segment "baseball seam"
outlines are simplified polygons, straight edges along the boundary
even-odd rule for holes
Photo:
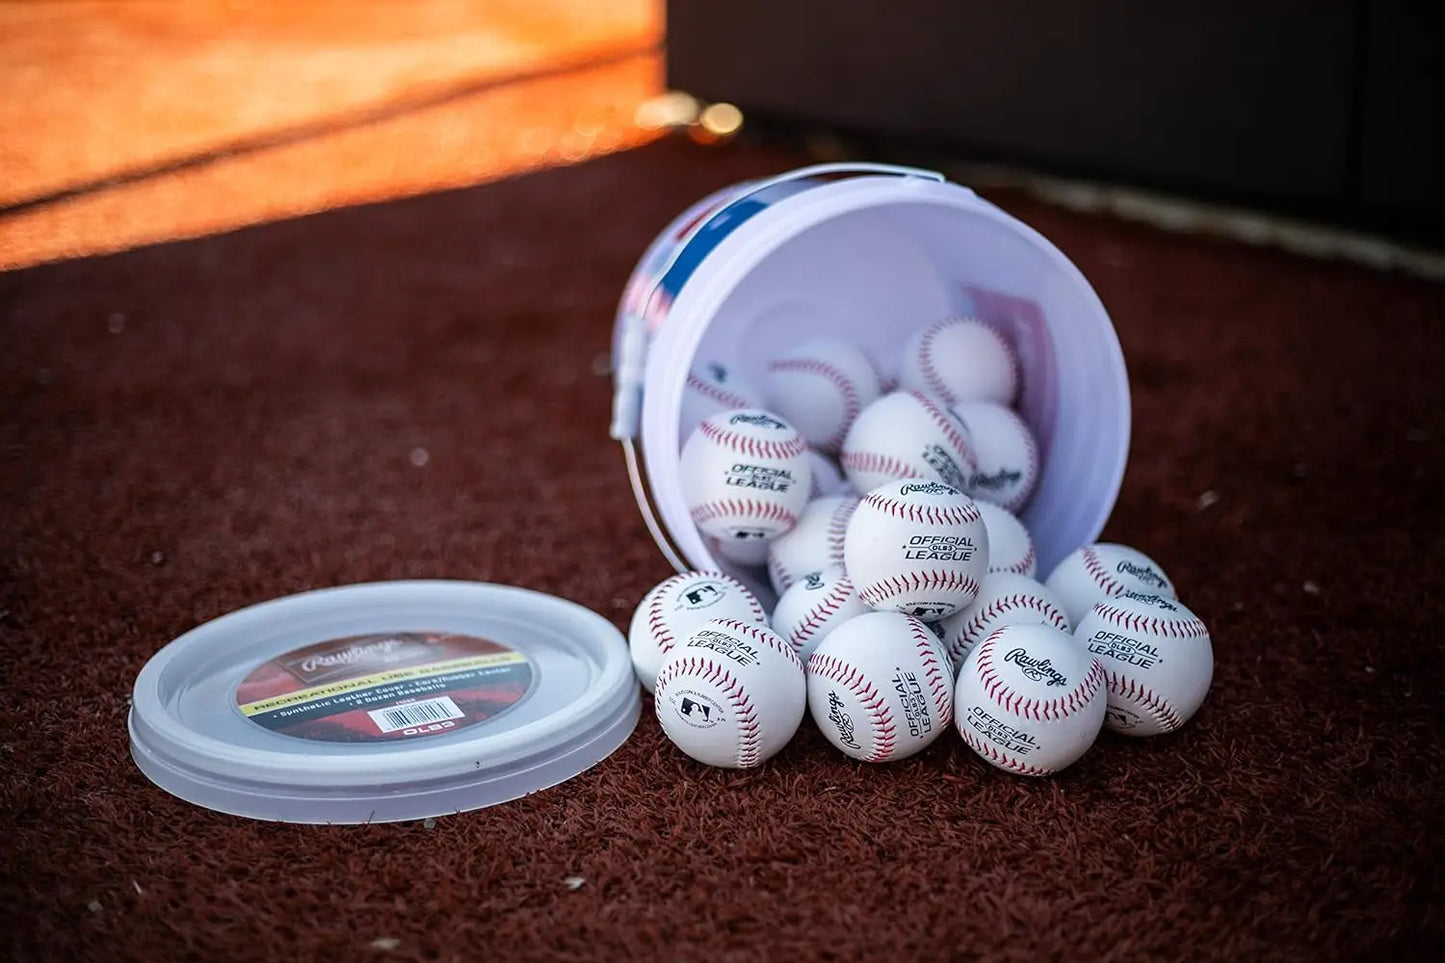
[[[845,576],[838,580],[824,598],[815,606],[803,615],[795,626],[785,635],[795,651],[800,651],[811,638],[844,603],[853,592],[851,581]]]
[[[702,524],[719,518],[734,519],[767,520],[788,527],[796,524],[796,514],[781,506],[753,499],[724,499],[697,505],[691,509],[691,516],[695,524]]]
[[[1054,770],[1039,767],[1023,762],[1015,757],[984,742],[971,732],[966,725],[956,727],[967,745],[977,753],[992,762],[1019,774],[1033,776],[1045,776],[1053,774]]]
[[[660,716],[668,685],[681,675],[714,686],[724,693],[736,712],[738,739],[736,758],[739,769],[757,765],[761,736],[755,710],[745,688],[729,671],[712,660],[695,657],[685,657],[667,665],[656,682],[654,707]],[[705,674],[693,675],[704,670]]]
[[[699,431],[709,440],[722,447],[756,458],[785,460],[803,455],[806,450],[806,441],[795,431],[790,438],[781,440],[757,439],[741,433],[724,429],[706,420],[699,424]]]
[[[807,670],[809,674],[831,680],[849,689],[869,714],[872,722],[873,736],[872,740],[873,746],[865,758],[868,762],[883,762],[892,754],[896,739],[896,730],[889,707],[884,698],[866,677],[854,667],[833,656],[815,653],[809,659]]]
[[[924,477],[919,470],[897,457],[874,452],[845,451],[840,455],[840,463],[846,471],[882,475],[899,480]]]
[[[981,521],[981,515],[977,507],[971,500],[965,503],[948,506],[911,503],[895,497],[890,493],[875,492],[866,495],[862,502],[888,514],[907,521],[941,525],[960,525]]]
[[[848,524],[860,503],[860,499],[850,498],[839,503],[830,514],[827,529],[827,539],[832,561],[842,562]]]
[[[1087,705],[1104,682],[1104,670],[1098,659],[1091,659],[1091,665],[1081,681],[1070,691],[1048,700],[1027,697],[1013,690],[998,674],[994,667],[993,656],[1000,629],[981,642],[976,671],[980,682],[990,698],[1000,707],[1021,717],[1037,721],[1052,721],[1065,718]]]
[[[686,386],[707,398],[724,406],[727,410],[746,409],[754,407],[754,403],[740,395],[735,394],[720,386],[702,379],[691,373],[686,378]]]
[[[784,655],[802,671],[803,666],[792,646],[775,632],[762,626],[745,622],[734,618],[723,618],[715,621],[739,634],[763,644]]]
[[[1169,619],[1148,616],[1128,611],[1105,602],[1098,602],[1093,607],[1093,611],[1117,627],[1141,633],[1148,633],[1164,637],[1183,639],[1208,637],[1207,627],[1198,618],[1184,619]]]
[[[830,437],[818,443],[819,447],[835,451],[842,446],[848,428],[857,417],[861,409],[860,400],[856,389],[851,380],[838,368],[820,360],[807,358],[777,360],[768,366],[771,372],[787,372],[820,376],[832,382],[842,398],[843,414],[841,425]]]
[[[1109,693],[1123,699],[1128,699],[1149,711],[1166,732],[1171,732],[1177,729],[1183,724],[1183,720],[1167,701],[1147,687],[1133,679],[1122,674],[1105,670],[1105,677]]]
[[[973,578],[956,572],[943,570],[904,573],[876,581],[859,590],[859,597],[871,607],[876,607],[891,598],[905,593],[928,589],[977,594],[979,585]]]
[[[932,689],[935,706],[939,717],[938,726],[947,727],[952,720],[952,708],[951,695],[946,679],[952,680],[951,674],[945,674],[935,654],[935,637],[926,629],[916,622],[910,626],[916,649],[919,653],[925,675]]]
[[[1053,627],[1065,632],[1070,631],[1066,617],[1052,605],[1043,600],[1030,595],[1017,593],[992,599],[988,604],[974,613],[964,625],[958,634],[961,640],[965,640],[972,644],[978,641],[983,631],[993,620],[1017,608],[1027,608],[1038,612],[1046,616]]]
[[[965,471],[965,478],[977,471],[977,461],[970,441],[961,433],[945,411],[937,406],[928,395],[917,392],[910,393],[916,398],[959,455],[963,463],[962,467]]]
[[[950,404],[956,400],[953,393],[934,366],[932,358],[932,349],[934,340],[945,328],[954,323],[955,319],[949,318],[934,323],[926,329],[920,339],[918,349],[918,361],[920,374],[930,391],[942,397]]]

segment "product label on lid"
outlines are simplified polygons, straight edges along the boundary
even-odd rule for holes
[[[442,734],[490,720],[523,700],[536,677],[533,665],[522,653],[495,642],[471,636],[428,632],[399,632],[363,635],[329,640],[285,653],[257,667],[237,686],[236,705],[244,716],[268,729],[295,737],[332,742],[390,741]]]

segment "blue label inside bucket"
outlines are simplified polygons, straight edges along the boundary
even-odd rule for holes
[[[693,222],[686,225],[678,232],[677,241],[682,245],[680,251],[675,246],[660,254],[665,258],[677,252],[644,309],[648,329],[653,332],[665,319],[679,292],[711,252],[743,224],[779,201],[818,185],[820,181],[813,179],[803,179],[776,184],[728,203],[720,209],[713,208],[701,212]],[[699,221],[703,225],[692,231]]]

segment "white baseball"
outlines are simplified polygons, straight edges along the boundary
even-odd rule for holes
[[[1204,623],[1175,598],[1127,591],[1120,596],[1096,603],[1079,625],[1074,635],[1104,667],[1108,693],[1107,727],[1114,731],[1133,736],[1151,736],[1175,731],[1188,721],[1204,701],[1212,680],[1214,662],[1211,639]]]
[[[1138,550],[1117,543],[1098,543],[1076,550],[1058,564],[1045,580],[1046,585],[1060,601],[1073,624],[1077,625],[1089,611],[1095,602],[1120,595],[1126,591],[1135,591],[1172,597],[1176,595],[1174,585],[1156,562]]]
[[[860,501],[856,495],[835,495],[815,499],[807,505],[793,529],[769,543],[767,563],[770,581],[775,591],[781,595],[804,574],[844,561],[844,540],[848,522]]]
[[[854,422],[844,442],[840,460],[845,474],[856,491],[866,493],[889,481],[910,478],[932,479],[964,491],[977,466],[965,425],[936,398],[923,393],[904,391],[883,396],[867,407]]]
[[[873,608],[903,612],[928,621],[941,620],[968,605],[975,598],[987,570],[990,551],[987,532],[975,502],[960,491],[934,481],[912,480],[884,484],[865,495],[848,522],[844,547],[844,565],[864,602]]]
[[[698,362],[691,368],[684,384],[679,420],[680,438],[684,442],[702,421],[712,415],[732,410],[762,408],[762,393],[733,369],[718,362]]]
[[[808,500],[812,477],[805,442],[792,426],[768,412],[750,409],[716,414],[704,419],[683,446],[680,459],[682,490],[694,522],[704,534],[723,540],[768,541],[791,529]]]
[[[991,571],[982,581],[979,594],[969,606],[940,623],[944,645],[956,672],[973,648],[995,630],[1005,625],[1020,624],[1039,624],[1048,625],[1065,632],[1072,632],[1072,624],[1055,598],[1044,585],[1030,577],[1012,572]]]
[[[766,624],[766,613],[756,597],[736,579],[717,572],[688,572],[674,575],[661,582],[647,593],[635,611],[629,627],[629,647],[635,671],[643,686],[651,693],[654,689],[657,672],[667,654],[701,624],[711,619],[727,617],[758,624]]]
[[[1006,771],[1033,776],[1051,775],[1071,765],[1094,744],[1103,726],[1106,704],[1103,668],[1071,635],[1047,625],[1013,624],[998,628],[973,649],[961,668],[955,692],[955,722],[966,743],[985,760]]]
[[[813,480],[810,490],[810,496],[815,498],[852,492],[851,486],[836,461],[831,457],[813,448],[809,448],[809,457]]]
[[[866,354],[853,344],[833,338],[817,338],[801,344],[769,363],[763,384],[766,406],[794,425],[810,444],[824,451],[836,452],[840,449],[848,429],[864,408],[879,396],[881,389],[878,373]]]
[[[1036,573],[1036,555],[1034,543],[1027,529],[1015,515],[1000,506],[981,500],[976,500],[976,505],[982,517],[989,539],[989,572],[1012,572],[1032,578]]]
[[[705,622],[682,644],[671,650],[658,672],[654,703],[657,716],[668,738],[688,755],[705,764],[729,768],[750,768],[760,765],[781,750],[796,732],[805,711],[806,691],[803,668],[792,647],[768,627],[730,618]]]
[[[995,329],[976,319],[948,318],[926,326],[914,334],[904,349],[899,375],[902,388],[930,393],[940,397],[949,405],[972,401],[993,401],[1006,405],[1012,404],[1018,394],[1020,375],[1017,355],[1011,344]]]
[[[858,616],[830,632],[809,658],[807,666],[807,699],[812,717],[827,739],[847,756],[867,762],[888,762],[912,756],[932,743],[950,723],[953,709],[951,680],[945,655],[933,633],[919,620],[894,612],[875,612]]]
[[[968,492],[973,498],[997,504],[1015,513],[1022,511],[1032,496],[1040,475],[1040,457],[1032,431],[1019,414],[1012,409],[994,402],[972,402],[954,406],[952,410],[967,427],[976,460],[976,469],[970,477]]]
[[[782,594],[774,609],[770,622],[773,629],[789,642],[804,663],[827,634],[848,620],[871,611],[860,598],[841,565],[832,565],[818,571],[807,573]]]

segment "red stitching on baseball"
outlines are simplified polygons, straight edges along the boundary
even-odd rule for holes
[[[932,363],[932,345],[938,334],[954,323],[958,319],[948,318],[932,323],[924,332],[920,339],[918,350],[918,358],[920,373],[931,391],[952,403],[957,400],[955,396]]]
[[[728,410],[749,409],[755,407],[755,402],[733,393],[723,387],[704,380],[689,372],[686,381],[686,386],[698,392],[704,396],[722,405]]]
[[[699,429],[705,437],[719,445],[756,458],[787,460],[801,455],[806,452],[806,442],[795,430],[790,438],[781,440],[757,439],[744,434],[719,427],[707,420],[699,424]]]
[[[997,673],[993,665],[993,656],[1002,627],[991,633],[980,645],[977,665],[980,680],[985,684],[989,697],[999,706],[1022,717],[1038,721],[1050,721],[1064,718],[1088,704],[1104,681],[1104,670],[1098,659],[1091,659],[1091,665],[1081,680],[1069,691],[1049,700],[1027,697],[1011,689]]]
[[[1121,594],[1128,588],[1109,571],[1103,560],[1093,546],[1083,548],[1081,555],[1086,570],[1101,590],[1110,596],[1116,596]]]
[[[864,497],[861,501],[886,513],[905,520],[940,525],[960,525],[981,521],[981,514],[973,501],[949,506],[937,506],[907,502],[895,497],[891,493],[875,491]]]
[[[666,701],[666,690],[673,680],[684,675],[712,685],[724,693],[736,712],[738,739],[736,759],[739,768],[750,768],[758,763],[761,734],[754,708],[744,687],[724,668],[711,660],[689,656],[670,663],[660,673],[655,689],[654,709],[658,717],[662,722],[662,708]]]
[[[1132,612],[1104,602],[1098,602],[1093,608],[1100,616],[1112,622],[1117,626],[1137,632],[1145,632],[1165,637],[1181,639],[1208,637],[1207,627],[1198,618],[1182,619],[1169,619],[1161,617],[1152,617]]]
[[[837,611],[854,591],[851,581],[844,574],[835,584],[828,594],[811,610],[804,614],[801,620],[786,634],[795,651],[801,650],[811,638],[833,614]]]
[[[848,428],[857,417],[862,408],[856,389],[851,380],[838,368],[825,362],[810,358],[795,358],[776,361],[769,365],[769,371],[781,371],[820,376],[830,381],[843,397],[843,418],[839,429],[827,439],[818,443],[820,447],[835,451],[841,447]]]
[[[951,673],[945,674],[935,655],[935,646],[936,638],[925,628],[915,622],[909,626],[916,646],[920,655],[924,672],[932,689],[940,727],[947,727],[952,720],[952,704],[950,687],[944,679],[952,680]]]
[[[857,498],[848,498],[838,503],[830,514],[827,529],[827,536],[831,560],[841,561],[843,557],[846,532],[848,524],[861,501]]]
[[[1053,626],[1061,631],[1069,632],[1070,628],[1066,616],[1051,604],[1033,596],[1018,593],[990,600],[988,604],[974,613],[960,629],[958,636],[960,640],[968,639],[977,642],[980,635],[989,622],[1013,609],[1024,608],[1034,610],[1047,617]]]
[[[724,499],[711,502],[707,502],[692,508],[691,515],[694,522],[700,525],[717,518],[760,520],[772,521],[789,528],[797,523],[796,515],[782,506],[753,499]]]
[[[690,580],[700,573],[690,572],[673,575],[656,587],[648,603],[647,620],[652,637],[665,655],[676,645],[676,640],[667,622],[663,608],[665,598],[673,587]],[[766,614],[758,600],[742,583],[724,573],[701,573],[707,577],[724,583],[741,594],[748,602],[750,610],[757,619],[766,619]]]
[[[1168,732],[1176,730],[1183,724],[1183,720],[1171,706],[1159,695],[1135,680],[1121,674],[1105,670],[1105,676],[1109,692],[1117,697],[1131,700],[1154,715],[1156,721]]]
[[[973,750],[991,761],[1019,774],[1034,776],[1050,776],[1054,771],[1025,763],[1008,754],[997,749],[991,745],[984,743],[964,725],[957,728],[964,740]]]
[[[870,715],[874,734],[873,747],[865,758],[869,762],[884,762],[892,752],[896,742],[896,732],[889,707],[881,694],[856,668],[836,657],[815,652],[810,657],[807,667],[808,674],[828,679],[848,688]]]
[[[803,666],[792,646],[775,632],[765,626],[749,623],[733,618],[724,618],[715,620],[719,624],[725,626],[746,637],[766,645],[773,650],[785,655],[802,671]]]
[[[924,477],[917,469],[896,457],[873,452],[845,451],[840,455],[840,463],[846,472],[857,472],[887,476],[891,479],[901,480]]]
[[[875,582],[859,590],[859,597],[871,607],[876,607],[888,599],[906,592],[913,592],[925,589],[978,594],[978,584],[973,578],[960,573],[944,570],[905,573]]]
[[[780,595],[794,584],[794,580],[791,575],[783,565],[777,555],[772,552],[770,547],[767,564],[771,581],[777,588]]]
[[[909,392],[924,408],[962,458],[965,478],[977,471],[977,461],[970,442],[959,430],[954,420],[927,395],[919,392]]]

